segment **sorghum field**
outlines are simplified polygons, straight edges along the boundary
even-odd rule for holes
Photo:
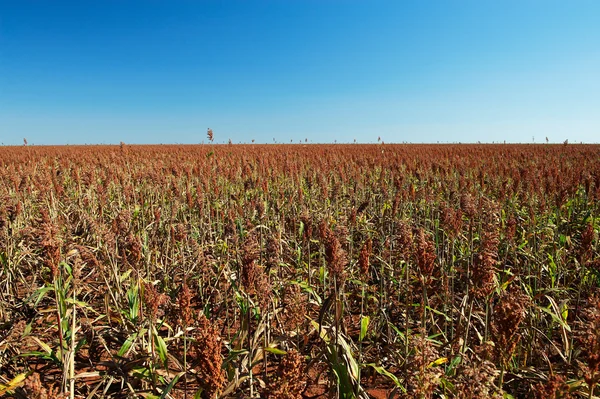
[[[600,145],[254,145],[122,146],[44,147],[1,147],[0,154],[0,394],[21,398],[600,398]]]

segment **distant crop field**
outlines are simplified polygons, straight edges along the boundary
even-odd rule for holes
[[[0,147],[0,393],[17,398],[489,398],[599,398],[600,391],[600,145],[256,145],[122,146]]]

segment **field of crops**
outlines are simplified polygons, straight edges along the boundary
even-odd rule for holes
[[[413,398],[600,398],[600,145],[252,145],[122,146],[0,147],[0,394],[21,398]]]

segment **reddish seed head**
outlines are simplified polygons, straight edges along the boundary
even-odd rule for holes
[[[427,236],[422,228],[417,230],[415,236],[414,247],[414,255],[421,275],[425,277],[431,277],[433,273],[436,257],[435,246],[432,240]]]
[[[336,236],[325,222],[322,222],[320,226],[321,235],[325,248],[325,256],[329,271],[331,275],[338,278],[342,278],[343,276],[344,269],[347,264],[346,254],[342,247],[340,242]]]
[[[372,241],[369,237],[363,245],[359,257],[359,263],[358,261],[360,271],[363,276],[367,275],[369,271],[369,259],[372,252]]]

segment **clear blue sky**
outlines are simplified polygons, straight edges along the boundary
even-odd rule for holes
[[[375,142],[379,136],[386,142],[437,142],[546,141],[600,142],[600,1],[504,0],[381,1],[377,0],[169,1],[85,1],[54,1],[0,0],[0,142],[19,145],[25,137],[32,144],[119,143],[197,143],[206,140],[206,128],[213,128],[216,141],[290,142],[307,139],[312,142]]]

